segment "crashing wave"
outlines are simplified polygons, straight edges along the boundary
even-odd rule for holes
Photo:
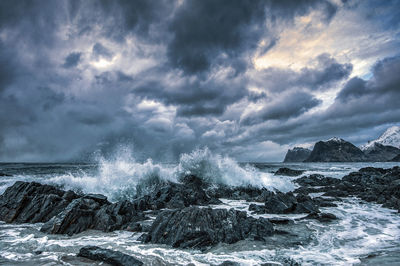
[[[50,183],[61,185],[65,188],[86,193],[98,193],[106,195],[112,201],[116,201],[125,199],[131,200],[138,195],[143,195],[150,192],[161,183],[170,181],[177,182],[187,175],[194,175],[211,184],[220,184],[232,186],[246,186],[265,187],[271,189],[277,189],[281,191],[289,191],[295,188],[290,178],[277,177],[270,173],[263,172],[249,165],[241,166],[231,158],[212,153],[208,148],[194,150],[190,153],[181,155],[178,165],[154,163],[150,158],[144,162],[137,162],[132,155],[132,151],[128,149],[123,149],[116,153],[112,159],[106,159],[101,156],[98,160],[98,172],[94,174],[83,173],[79,175],[74,174],[54,176],[50,179]]]

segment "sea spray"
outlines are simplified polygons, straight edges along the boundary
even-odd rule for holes
[[[98,157],[98,171],[93,174],[83,173],[80,175],[64,175],[56,176],[50,179],[50,183],[61,185],[65,188],[86,193],[98,193],[106,195],[112,201],[125,200],[132,200],[136,195],[138,186],[141,188],[141,193],[144,193],[144,186],[140,184],[149,184],[150,180],[176,181],[174,177],[174,167],[155,163],[150,159],[144,162],[137,162],[133,156],[133,152],[129,149],[125,148],[117,151],[111,159],[106,159],[103,157]]]
[[[120,149],[110,160],[103,157],[98,157],[98,171],[94,174],[83,173],[79,175],[73,174],[56,176],[51,178],[50,182],[54,184],[61,185],[66,189],[72,189],[76,191],[81,191],[85,193],[98,193],[106,195],[112,201],[116,201],[124,199],[131,200],[137,195],[141,195],[151,192],[158,184],[170,181],[177,182],[186,175],[195,175],[207,182],[213,184],[222,184],[232,186],[245,186],[249,185],[257,187],[265,187],[271,189],[277,189],[281,191],[289,191],[295,188],[289,177],[280,177],[274,176],[270,173],[263,172],[249,165],[240,166],[236,161],[231,158],[213,153],[207,148],[194,150],[190,153],[181,155],[178,164],[167,164],[155,163],[150,159],[144,162],[137,162],[133,155],[134,153],[129,149]]]

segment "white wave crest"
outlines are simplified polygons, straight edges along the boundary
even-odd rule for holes
[[[195,175],[209,183],[216,184],[221,184],[233,186],[245,186],[249,185],[257,187],[265,187],[271,189],[277,189],[283,191],[289,191],[295,188],[290,178],[277,177],[270,173],[263,172],[249,165],[241,166],[234,160],[228,157],[213,153],[207,148],[195,150],[188,154],[182,154],[178,164],[163,164],[155,163],[150,159],[144,162],[137,162],[132,155],[132,151],[128,149],[123,149],[116,153],[112,159],[99,158],[99,168],[97,174],[65,175],[55,176],[50,179],[50,183],[61,185],[65,188],[84,192],[85,193],[98,193],[106,195],[110,200],[114,201],[124,199],[132,200],[137,193],[142,194],[151,189],[152,184],[159,182],[168,181],[178,182],[182,176],[191,174]]]

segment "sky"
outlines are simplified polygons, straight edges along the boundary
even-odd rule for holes
[[[0,161],[41,162],[90,160],[97,153],[108,157],[122,147],[130,147],[138,160],[152,158],[156,161],[173,162],[182,154],[204,146],[216,153],[230,156],[239,161],[282,161],[288,148],[311,145],[317,141],[337,136],[359,145],[376,138],[387,128],[400,123],[400,1],[340,0],[254,0],[250,1],[234,0],[93,0],[28,1],[1,0],[0,5]]]

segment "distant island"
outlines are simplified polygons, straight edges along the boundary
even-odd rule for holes
[[[289,149],[284,159],[284,162],[377,162],[400,161],[400,126],[393,126],[385,131],[379,138],[359,147],[343,139],[335,137],[325,141],[320,141],[316,142],[312,150],[310,149],[299,147],[294,147],[293,149]]]

